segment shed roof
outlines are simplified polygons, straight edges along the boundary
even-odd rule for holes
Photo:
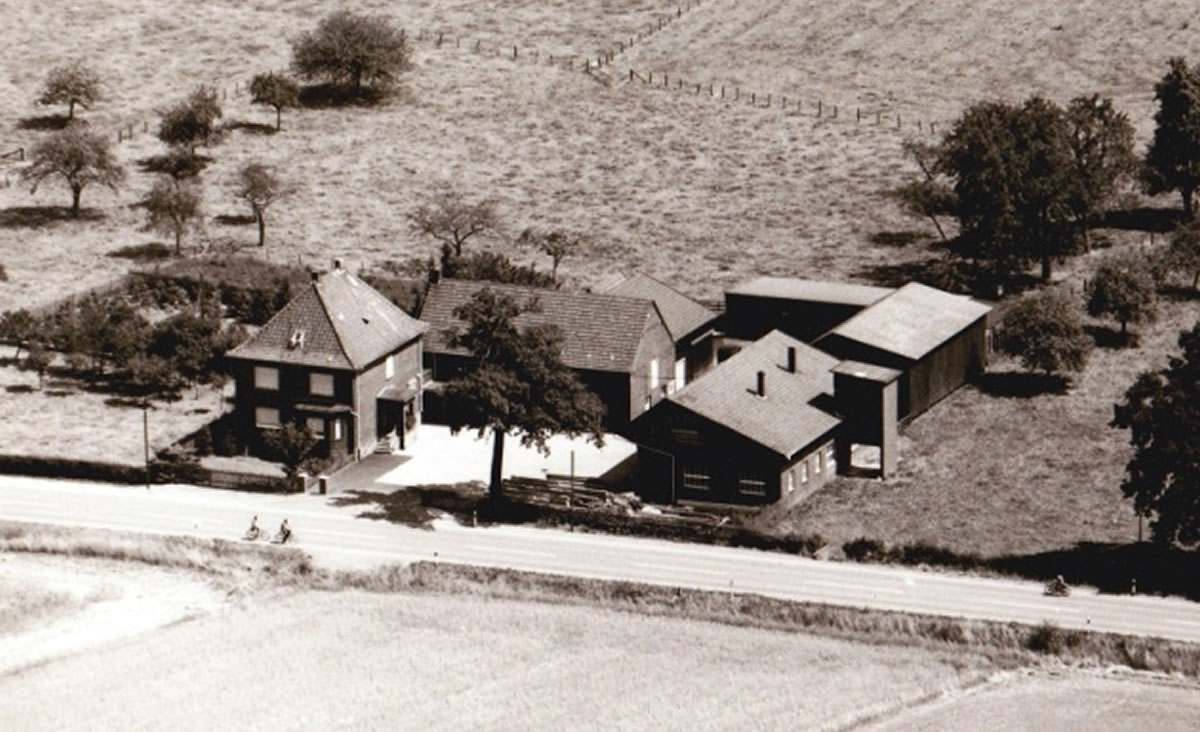
[[[642,274],[636,274],[603,291],[604,293],[652,300],[659,309],[671,338],[677,342],[703,326],[710,323],[717,318],[716,313],[658,280]]]
[[[915,361],[919,360],[986,315],[991,307],[969,297],[950,293],[914,282],[906,285],[837,326],[830,333]]]
[[[418,337],[427,330],[425,323],[411,317],[376,290],[339,266],[310,283],[252,337],[226,354],[231,358],[341,369],[360,370]]]
[[[838,360],[775,329],[668,399],[676,404],[742,435],[788,458],[837,426],[841,419],[813,405],[815,399],[833,394],[833,370]],[[788,347],[796,350],[796,372],[786,370]],[[765,396],[759,397],[756,392],[758,371],[765,375]]]
[[[848,305],[868,306],[893,293],[895,289],[883,287],[852,283],[810,280],[797,278],[763,276],[742,284],[728,291],[728,294],[746,296]]]
[[[522,304],[534,299],[540,304],[540,311],[523,313],[515,320],[519,329],[541,324],[558,326],[563,336],[562,362],[570,368],[627,373],[631,372],[649,318],[662,318],[651,300],[607,294],[544,289],[480,281],[444,279],[431,287],[420,315],[430,326],[425,347],[426,353],[467,355],[467,350],[450,346],[453,331],[465,324],[453,315],[456,308],[466,303],[478,292],[488,288],[497,294],[511,296]]]
[[[851,360],[840,361],[832,371],[836,374],[841,374],[882,384],[887,384],[897,380],[901,375],[901,371],[873,364]]]

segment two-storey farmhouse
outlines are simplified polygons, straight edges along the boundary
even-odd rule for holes
[[[357,459],[386,440],[387,446],[403,448],[420,421],[422,381],[422,336],[427,326],[406,314],[385,297],[346,270],[335,260],[333,271],[314,277],[307,287],[247,341],[228,353],[236,381],[236,417],[242,441],[256,451],[263,447],[263,434],[289,423],[302,423],[321,439],[317,453],[340,461]]]
[[[655,303],[675,344],[675,358],[671,380],[668,384],[668,394],[681,389],[711,367],[715,358],[714,342],[715,330],[714,325],[718,318],[717,314],[667,285],[646,275],[637,274],[603,290],[607,294],[651,300]]]
[[[519,305],[532,307],[517,318],[516,326],[549,325],[557,326],[563,336],[562,362],[576,373],[582,382],[602,400],[607,410],[605,428],[620,433],[636,418],[672,391],[673,370],[676,359],[675,343],[657,306],[649,299],[601,293],[573,292],[476,281],[445,279],[430,284],[421,312],[421,319],[430,325],[424,348],[426,367],[432,371],[434,382],[444,382],[460,374],[472,362],[465,350],[452,344],[453,334],[465,325],[453,313],[484,288],[513,298]],[[438,419],[436,397],[431,392],[429,417]]]

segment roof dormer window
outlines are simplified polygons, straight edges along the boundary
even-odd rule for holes
[[[304,343],[305,335],[305,331],[302,329],[294,329],[291,334],[288,341],[288,348],[293,349],[302,348]]]

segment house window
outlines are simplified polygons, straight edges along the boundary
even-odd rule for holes
[[[311,372],[309,379],[310,393],[314,395],[327,396],[333,396],[334,392],[333,375],[328,373]]]
[[[810,457],[812,462],[814,475],[820,475],[822,472],[822,454],[817,454]]]
[[[280,413],[277,408],[269,407],[256,407],[255,412],[255,418],[256,426],[263,428],[278,428],[280,425]]]
[[[389,355],[386,360],[385,365],[385,378],[390,379],[394,376],[395,370],[395,355]]]
[[[307,417],[306,424],[308,430],[318,437],[323,437],[325,433],[325,420],[321,417]]]
[[[789,471],[786,475],[786,489],[789,494],[795,491],[795,477],[793,473]]]
[[[807,459],[799,464],[800,478],[801,485],[808,482],[808,466]]]
[[[686,384],[686,374],[687,370],[686,357],[676,360],[674,368],[674,375],[675,389],[678,390],[682,389]]]
[[[342,419],[336,419],[332,421],[333,429],[333,440],[337,441],[342,439]]]
[[[683,472],[683,487],[690,490],[701,491],[708,491],[710,488],[710,477],[707,473],[685,470]]]
[[[262,366],[255,366],[253,376],[255,389],[277,391],[279,388],[279,373],[278,368]]]
[[[650,383],[649,385],[651,389],[657,389],[660,383],[659,360],[656,358],[651,360],[650,365]]]
[[[676,427],[671,429],[673,440],[679,444],[699,446],[702,442],[700,434],[697,430],[684,428],[680,428]]]
[[[835,448],[833,444],[830,444],[825,447],[824,453],[826,470],[830,472],[836,472],[836,465],[837,467]]]
[[[740,478],[738,485],[739,493],[744,495],[761,496],[766,496],[766,483],[761,480],[744,478]]]
[[[653,403],[651,395],[647,395],[644,400],[644,404],[643,408],[645,412],[650,409]]]

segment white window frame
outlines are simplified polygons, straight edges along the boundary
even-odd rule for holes
[[[824,452],[826,471],[831,473],[836,472],[837,463],[835,446],[830,444],[825,447]]]
[[[277,407],[259,406],[255,408],[255,423],[257,427],[265,429],[279,429],[282,424],[280,411]],[[264,419],[264,416],[270,416],[273,412],[273,421],[269,419]]]
[[[651,389],[657,389],[660,384],[660,374],[659,361],[657,358],[653,358],[650,363],[650,381],[649,385]]]
[[[811,456],[813,464],[813,469],[812,471],[814,475],[820,475],[822,471],[823,454],[819,452]]]
[[[393,378],[395,371],[395,355],[390,355],[386,357],[385,366],[385,378],[389,379]]]
[[[332,439],[336,441],[342,439],[342,427],[343,423],[341,418],[337,418],[333,420],[333,434]]]
[[[309,374],[309,392],[311,395],[332,397],[335,391],[334,384],[334,377],[332,373],[316,371],[311,371]],[[328,391],[323,390],[318,388],[318,378],[328,380]]]
[[[278,367],[255,365],[253,371],[254,388],[258,390],[269,391],[278,391],[280,374]]]
[[[786,475],[786,490],[789,494],[794,492],[795,488],[795,476],[792,471],[788,471]]]
[[[808,467],[808,463],[807,459],[799,463],[800,475],[800,484],[805,484],[809,481]]]
[[[683,389],[686,385],[687,361],[686,356],[677,360],[674,367],[674,387],[676,391]]]
[[[689,490],[708,492],[711,488],[711,476],[707,473],[686,469],[682,471],[682,483],[683,487]]]
[[[305,423],[305,424],[309,431],[316,436],[321,437],[325,437],[325,419],[322,417],[307,417]]]
[[[750,478],[739,478],[738,485],[738,492],[743,495],[762,496],[766,496],[766,481]]]

